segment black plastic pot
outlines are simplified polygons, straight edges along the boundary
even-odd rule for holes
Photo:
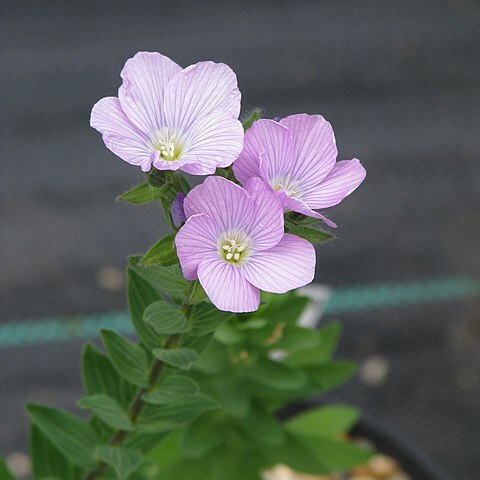
[[[412,480],[451,480],[426,456],[421,453],[414,445],[382,423],[371,418],[367,415],[363,415],[357,426],[353,429],[352,434],[354,436],[365,438],[372,442],[380,453],[384,453],[396,459],[401,465],[404,471],[409,474]],[[308,401],[293,404],[280,411],[278,416],[282,419],[286,419],[314,407],[321,406],[322,402]]]

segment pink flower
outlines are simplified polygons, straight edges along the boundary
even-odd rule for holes
[[[276,293],[282,293],[309,283],[314,279],[315,253],[313,246],[307,241],[294,235],[284,234],[283,207],[271,188],[258,178],[252,178],[245,182],[244,188],[222,177],[207,177],[203,184],[194,188],[186,197],[184,204],[187,221],[176,236],[177,251],[184,276],[189,280],[198,279],[212,302],[218,309],[233,312],[256,311],[260,301],[260,290]]]
[[[237,157],[243,147],[243,128],[238,119],[241,95],[237,85],[236,75],[227,65],[214,63],[210,61],[200,62],[183,69],[167,57],[155,52],[140,52],[127,61],[121,73],[123,83],[119,89],[118,97],[107,97],[100,100],[92,109],[91,126],[100,132],[106,145],[111,151],[130,164],[140,166],[143,171],[148,172],[152,165],[159,170],[182,170],[191,174],[200,175],[213,173],[217,167],[228,167]]]
[[[285,209],[320,219],[335,228],[336,224],[313,210],[328,208],[338,204],[361,184],[367,173],[357,158],[336,162],[337,152],[333,128],[321,115],[298,114],[289,116],[277,122],[273,120],[257,120],[246,133],[244,149],[232,167],[237,179],[244,184],[250,177],[261,177],[276,191]]]

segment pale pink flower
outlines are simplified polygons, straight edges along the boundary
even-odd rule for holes
[[[313,281],[315,266],[315,250],[309,242],[294,235],[284,233],[283,207],[272,189],[259,178],[252,178],[245,182],[244,188],[222,177],[208,177],[202,184],[194,188],[186,197],[184,204],[187,221],[176,236],[177,252],[185,278],[189,280],[199,280],[213,304],[220,310],[235,312],[255,311],[259,306],[261,290],[279,294],[305,285]]]
[[[152,166],[160,170],[182,170],[188,173],[200,175],[213,173],[217,167],[227,167],[236,159],[243,146],[243,130],[238,118],[240,110],[240,94],[235,73],[227,65],[208,61],[195,64],[183,69],[169,58],[155,52],[140,52],[127,61],[121,73],[123,83],[119,89],[118,97],[107,97],[100,100],[93,108],[91,116],[91,126],[100,132],[106,145],[111,151],[130,164],[140,166],[143,171],[148,172]]]
[[[328,208],[338,204],[358,187],[366,176],[366,171],[358,159],[340,161],[336,162],[337,149],[333,130],[329,122],[319,115],[298,114],[289,116],[278,121],[265,119],[256,121],[246,133],[244,149],[233,165],[235,177],[244,184],[250,177],[261,177],[276,191],[285,209],[323,220],[332,227],[336,227],[335,223],[314,210]]]

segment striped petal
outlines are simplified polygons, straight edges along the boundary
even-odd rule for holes
[[[243,147],[243,128],[241,122],[233,116],[227,111],[215,111],[204,117],[199,119],[193,124],[186,140],[187,147],[181,158],[185,166],[181,169],[189,173],[199,175],[205,175],[214,173],[217,167],[227,167],[237,158]]]
[[[295,162],[291,169],[291,177],[296,180],[300,181],[303,188],[307,188],[312,185],[318,185],[327,175],[332,169],[335,163],[337,155],[337,151],[333,129],[330,124],[322,116],[318,115],[296,114],[283,119],[279,122],[288,128],[294,144],[295,156]]]
[[[201,261],[207,258],[219,258],[217,242],[218,236],[218,226],[214,220],[207,215],[199,214],[189,218],[176,236],[175,241],[178,256],[184,277],[188,280],[193,280],[197,279],[197,269]]]
[[[260,302],[260,294],[259,290],[248,282],[243,276],[239,267],[228,263],[220,259],[208,258],[201,262],[198,268],[198,277],[201,284],[213,304],[220,310],[237,313],[250,312],[258,309]]]
[[[243,183],[249,178],[253,176],[259,176],[269,181],[277,177],[282,177],[289,174],[293,168],[294,162],[294,145],[288,128],[275,121],[266,119],[261,119],[254,122],[251,128],[246,132],[244,149],[234,164],[233,168],[236,178]],[[260,163],[263,165],[260,170]]]
[[[148,171],[151,165],[150,154],[150,150],[147,145],[148,139],[145,134],[135,127],[126,116],[117,97],[105,97],[95,104],[91,112],[90,125],[102,134],[102,137],[107,148],[124,160],[132,165],[141,166],[143,171]]]
[[[241,266],[242,273],[247,281],[262,290],[274,293],[284,293],[290,290],[301,287],[311,282],[314,277],[316,259],[314,247],[307,241],[294,235],[285,234],[283,238],[278,245],[268,250],[254,253],[245,264]]]
[[[317,187],[308,189],[304,192],[302,197],[311,208],[318,209],[331,207],[336,205],[349,195],[362,183],[366,176],[366,171],[358,159],[353,159],[337,162],[331,171]]]
[[[140,52],[127,61],[121,73],[123,83],[119,90],[119,99],[123,109],[130,120],[141,130],[150,137],[155,132],[165,127],[164,99],[164,92],[169,82],[182,68],[170,59],[157,52]]]
[[[281,201],[271,187],[264,181],[258,177],[248,179],[243,187],[249,194],[255,205],[254,213],[252,218],[252,222],[248,230],[249,235],[253,240],[255,250],[263,250],[271,248],[279,243],[284,234],[284,222],[283,207]]]
[[[214,176],[206,178],[204,182],[189,192],[184,202],[184,207],[187,218],[193,215],[201,213],[205,213],[215,220],[222,232],[227,232],[233,230],[240,230],[247,234],[247,230],[252,221],[254,213],[254,203],[247,192],[242,188],[236,184],[222,177]]]
[[[186,132],[200,119],[207,116],[215,111],[228,111],[233,117],[238,118],[240,107],[240,92],[238,88],[236,75],[228,65],[206,61],[190,66],[178,73],[167,86],[165,90],[165,112],[167,124],[170,130],[177,132]]]

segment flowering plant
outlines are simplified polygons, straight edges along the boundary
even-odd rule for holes
[[[369,451],[348,441],[345,434],[358,418],[356,410],[343,406],[322,406],[282,422],[275,413],[291,402],[332,389],[354,374],[355,365],[331,359],[341,332],[337,322],[317,330],[301,326],[298,321],[310,300],[294,290],[313,281],[316,259],[314,245],[331,240],[333,235],[317,226],[320,221],[332,227],[337,225],[316,210],[336,205],[362,183],[366,173],[358,160],[338,161],[332,126],[320,115],[293,115],[280,120],[261,119],[256,110],[242,124],[239,120],[240,96],[235,75],[227,65],[204,61],[183,69],[160,53],[141,52],[126,62],[118,95],[100,100],[92,110],[91,125],[101,133],[106,146],[119,157],[146,172],[147,181],[121,195],[122,200],[136,205],[159,201],[172,231],[143,254],[130,257],[127,269],[127,299],[138,341],[125,338],[110,330],[101,330],[103,351],[90,343],[84,348],[82,370],[86,395],[77,404],[91,414],[87,419],[43,405],[31,404],[26,407],[32,422],[31,449],[34,478],[51,480],[150,479],[255,480],[272,465],[283,463],[302,472],[317,474],[345,469],[368,459]],[[193,189],[182,172],[197,175],[213,174]]]

